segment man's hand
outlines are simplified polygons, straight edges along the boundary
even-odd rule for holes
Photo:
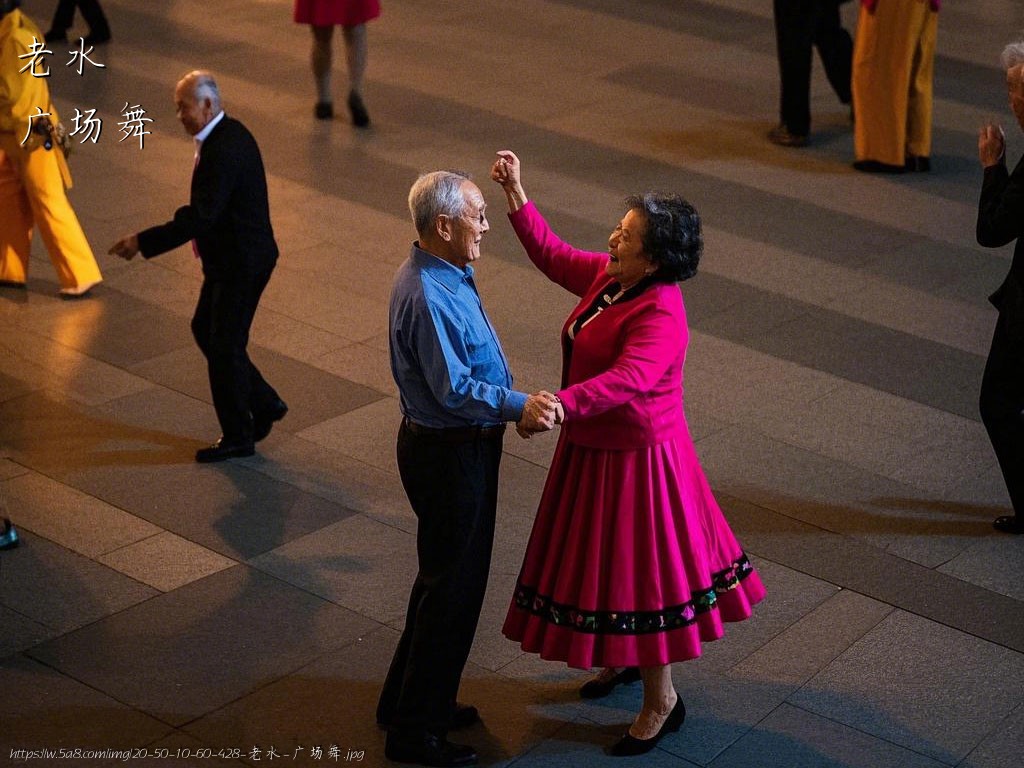
[[[107,253],[118,256],[126,260],[131,260],[139,251],[139,247],[138,238],[136,234],[124,236],[111,247]]]
[[[1001,126],[993,123],[989,123],[980,129],[978,140],[979,159],[984,168],[996,165],[1002,161],[1005,155],[1005,135]]]
[[[547,431],[552,429],[559,419],[559,403],[556,397],[547,391],[542,390],[537,393],[530,395],[527,400],[520,421],[516,424],[517,433],[522,437],[527,438],[536,432]]]

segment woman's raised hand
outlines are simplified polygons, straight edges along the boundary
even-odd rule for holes
[[[511,212],[515,212],[527,202],[526,194],[522,186],[520,172],[521,165],[518,157],[511,150],[501,150],[496,153],[497,157],[492,167],[491,178],[502,187],[505,192]]]

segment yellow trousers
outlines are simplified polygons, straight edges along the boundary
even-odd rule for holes
[[[875,12],[870,14],[862,5],[859,16],[854,49],[852,87],[855,123],[854,134],[856,159],[877,161],[891,165],[903,166],[907,156],[930,157],[934,56],[937,34],[937,13],[932,11],[927,0],[879,0]]]
[[[55,269],[62,289],[73,289],[102,281],[102,276],[90,246],[68,199],[58,158],[59,148],[26,151],[13,134],[0,134],[0,280],[23,284],[27,278],[33,228],[37,226]]]

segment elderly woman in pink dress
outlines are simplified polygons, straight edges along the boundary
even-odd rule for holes
[[[512,226],[531,260],[547,277],[581,299],[562,329],[563,375],[558,396],[561,431],[503,632],[527,651],[583,669],[604,668],[580,690],[587,699],[605,695],[619,684],[643,680],[643,707],[625,734],[608,751],[622,757],[650,751],[665,734],[680,729],[686,710],[672,683],[670,663],[699,657],[702,643],[723,636],[723,622],[749,619],[752,606],[764,597],[764,587],[736,540],[712,494],[699,463],[683,412],[682,373],[689,332],[678,282],[694,275],[703,246],[700,217],[683,198],[649,193],[627,199],[627,212],[609,237],[607,253],[584,252],[560,240],[528,198],[520,181],[520,162],[513,152],[499,151],[491,176],[506,192]]]

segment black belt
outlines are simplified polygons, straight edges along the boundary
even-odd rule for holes
[[[450,428],[434,428],[421,425],[412,421],[407,417],[403,417],[403,425],[412,435],[427,437],[441,441],[455,443],[469,442],[480,439],[498,437],[504,434],[507,425],[458,427]]]

